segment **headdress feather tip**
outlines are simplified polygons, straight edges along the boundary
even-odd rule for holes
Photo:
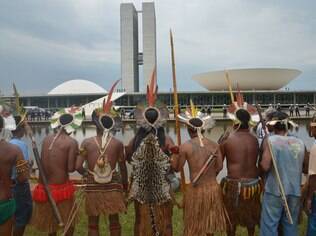
[[[112,101],[111,101],[114,90],[116,86],[119,82],[121,80],[117,80],[112,86],[108,94],[106,102],[105,101],[104,99],[103,104],[103,112],[105,113],[109,113],[111,109],[112,105]]]

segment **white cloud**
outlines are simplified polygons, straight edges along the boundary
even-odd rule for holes
[[[200,89],[199,85],[189,79],[193,74],[209,70],[228,68],[255,67],[292,67],[307,71],[300,77],[305,81],[311,81],[311,75],[316,72],[316,48],[314,44],[316,40],[316,19],[313,11],[315,3],[308,1],[293,2],[285,1],[206,0],[158,0],[155,1],[157,22],[158,64],[158,74],[162,90],[169,90],[171,74],[170,58],[169,29],[173,29],[175,42],[177,73],[181,79],[180,88],[185,89]],[[67,1],[57,0],[53,2],[31,1],[27,4],[7,2],[0,12],[0,61],[3,65],[0,74],[0,78],[9,74],[2,69],[6,67],[6,53],[13,59],[25,56],[30,60],[27,62],[36,66],[39,61],[54,61],[59,72],[73,70],[74,75],[80,68],[85,67],[85,75],[94,74],[95,65],[115,65],[115,71],[99,71],[112,78],[120,74],[119,68],[120,58],[120,22],[119,3],[130,1],[78,0]],[[133,1],[137,9],[141,9],[141,0]],[[8,77],[13,80],[18,73]],[[50,74],[46,76],[53,78],[54,75]],[[32,78],[36,78],[37,74],[33,74]],[[108,80],[108,86],[113,82]],[[102,78],[102,73],[97,75]]]

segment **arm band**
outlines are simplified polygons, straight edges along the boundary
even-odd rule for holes
[[[25,173],[29,173],[29,165],[28,161],[24,160],[18,160],[16,163],[16,170],[18,175],[20,175]]]

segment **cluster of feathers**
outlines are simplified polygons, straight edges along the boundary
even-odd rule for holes
[[[170,163],[169,158],[161,149],[157,138],[154,134],[150,133],[144,139],[132,157],[132,165],[133,169],[132,176],[133,179],[129,196],[129,198],[137,201],[143,204],[162,204],[166,202],[171,200],[170,191],[170,186],[166,178],[166,176],[170,169]]]

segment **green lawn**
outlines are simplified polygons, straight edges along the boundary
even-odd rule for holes
[[[120,217],[122,228],[122,236],[132,236],[133,234],[134,213],[134,209],[132,204],[129,206],[127,214],[122,214]],[[75,236],[87,235],[87,218],[84,212],[84,206],[81,207],[79,214],[79,221],[76,226]],[[183,227],[182,218],[182,210],[179,210],[175,205],[174,209],[173,222],[174,236],[181,236]],[[100,234],[105,236],[109,236],[108,229],[108,225],[106,217],[101,217],[100,224]],[[37,232],[34,228],[28,227],[26,231],[26,236],[42,236],[47,234]],[[305,235],[306,229],[307,220],[305,214],[303,217],[302,223],[300,226],[300,235]],[[237,236],[247,235],[245,228],[238,228],[237,232]],[[177,199],[180,200],[182,194],[177,194]],[[259,235],[257,229],[256,235]]]

